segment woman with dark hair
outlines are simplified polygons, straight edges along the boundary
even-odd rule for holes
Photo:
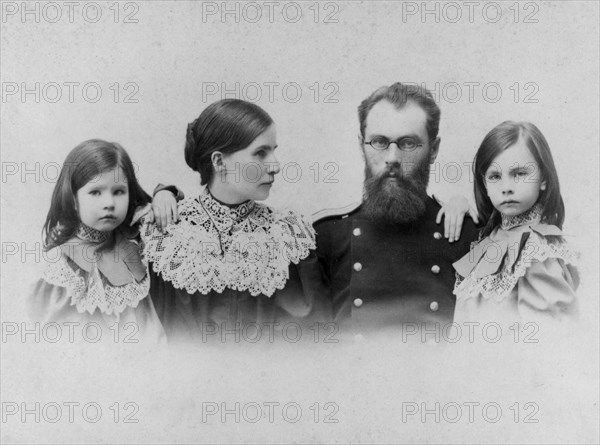
[[[273,328],[272,323],[306,318],[314,309],[313,292],[302,288],[300,275],[310,275],[309,283],[320,283],[320,274],[315,254],[315,234],[310,222],[294,211],[281,211],[256,202],[267,198],[274,180],[280,169],[275,153],[277,146],[275,126],[270,116],[257,105],[237,99],[225,99],[212,104],[203,111],[198,118],[188,125],[185,150],[186,163],[199,174],[204,189],[198,197],[185,199],[178,204],[178,222],[165,227],[163,232],[154,224],[148,223],[143,231],[144,253],[152,265],[151,294],[169,339],[205,339],[209,336],[219,339],[229,331],[228,341],[239,341],[241,333],[251,325],[256,329]]]

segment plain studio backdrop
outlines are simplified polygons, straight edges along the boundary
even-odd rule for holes
[[[322,209],[343,207],[362,198],[363,163],[358,142],[357,104],[378,87],[400,81],[422,84],[433,92],[442,111],[440,153],[431,173],[430,192],[443,197],[472,194],[471,161],[481,140],[490,129],[504,120],[533,121],[548,139],[557,167],[566,208],[565,233],[581,254],[581,337],[573,341],[568,349],[580,351],[587,374],[579,380],[570,376],[566,398],[584,414],[576,418],[566,406],[542,420],[540,426],[555,425],[546,436],[515,423],[507,430],[490,431],[492,423],[435,424],[435,435],[423,423],[403,425],[401,415],[393,416],[404,390],[415,400],[436,400],[432,384],[442,393],[460,376],[451,370],[442,378],[422,372],[441,365],[438,356],[427,355],[430,366],[413,355],[408,363],[395,357],[369,357],[381,366],[395,363],[405,375],[401,383],[379,376],[367,367],[326,368],[342,354],[321,351],[275,376],[236,360],[210,365],[211,379],[203,365],[216,351],[197,353],[179,369],[165,367],[163,373],[184,372],[179,383],[138,385],[137,397],[155,407],[126,434],[109,426],[84,433],[92,424],[56,426],[3,420],[3,441],[198,441],[270,442],[287,441],[424,442],[447,441],[597,441],[598,339],[598,50],[598,6],[597,2],[314,2],[202,2],[180,1],[94,2],[1,2],[2,151],[2,323],[25,322],[23,301],[42,261],[41,231],[59,169],[70,149],[90,137],[120,142],[130,154],[143,187],[150,192],[158,182],[178,185],[189,197],[199,193],[199,176],[186,166],[183,154],[186,126],[210,103],[229,96],[254,101],[270,113],[277,126],[279,148],[276,152],[282,167],[267,204],[294,208],[309,215]],[[203,405],[202,391],[211,386],[213,400],[258,400],[254,385],[272,390],[260,400],[291,400],[290,388],[303,388],[305,412],[319,393],[344,401],[336,428],[315,430],[315,425],[241,422],[191,430]],[[98,374],[77,375],[76,354],[53,362],[21,353],[28,345],[2,338],[3,402],[69,400],[68,387],[81,385],[93,388]],[[241,390],[233,392],[230,381],[214,378],[225,371],[245,382]],[[53,379],[66,382],[62,399],[52,390]],[[484,404],[486,383],[466,378],[478,389]],[[521,371],[517,368],[498,372],[496,382]],[[261,354],[260,365],[271,369],[275,364]],[[192,382],[197,392],[188,395],[184,386]],[[548,383],[531,375],[533,387]],[[23,385],[33,388],[27,398],[21,390]],[[105,375],[97,384],[112,387]],[[504,399],[505,418],[511,401]],[[547,392],[544,397],[551,400],[557,393]],[[456,359],[446,356],[445,367]],[[384,350],[383,343],[369,350]]]

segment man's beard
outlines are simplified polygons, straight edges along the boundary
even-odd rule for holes
[[[364,188],[363,211],[368,218],[375,221],[390,224],[408,224],[419,220],[425,213],[428,196],[426,192],[429,178],[429,160],[427,156],[410,174],[403,173],[400,163],[387,164],[385,171],[378,175],[374,175],[369,166],[365,165],[365,177]],[[395,175],[390,178],[390,174]]]

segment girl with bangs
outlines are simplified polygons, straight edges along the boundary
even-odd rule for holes
[[[101,330],[99,338],[126,338],[135,343],[139,341],[162,342],[166,339],[149,294],[150,280],[147,266],[140,253],[138,228],[140,217],[150,210],[150,198],[137,182],[132,162],[125,150],[119,144],[93,139],[81,143],[68,154],[53,192],[50,209],[44,227],[45,250],[55,252],[47,257],[56,259],[48,264],[28,298],[28,312],[33,322],[72,322],[95,323]],[[122,336],[117,337],[116,329],[122,332]]]
[[[577,298],[575,292],[580,281],[575,264],[578,256],[568,247],[562,232],[565,210],[557,173],[548,143],[538,128],[531,123],[506,121],[491,130],[486,136],[476,154],[474,164],[474,189],[477,207],[481,219],[485,224],[479,240],[465,256],[454,264],[458,279],[454,292],[457,296],[454,321],[458,323],[465,321],[485,321],[528,322],[565,321],[573,318],[577,311]]]

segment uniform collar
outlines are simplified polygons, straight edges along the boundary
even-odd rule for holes
[[[435,221],[438,212],[441,207],[439,203],[435,199],[428,195],[425,201],[426,209],[422,216],[418,219],[414,221],[402,224],[394,224],[378,221],[374,221],[366,216],[363,212],[364,204],[363,202],[347,215],[356,214],[359,219],[363,219],[375,224],[378,225],[394,227],[401,227],[406,229],[423,227],[424,222]]]

